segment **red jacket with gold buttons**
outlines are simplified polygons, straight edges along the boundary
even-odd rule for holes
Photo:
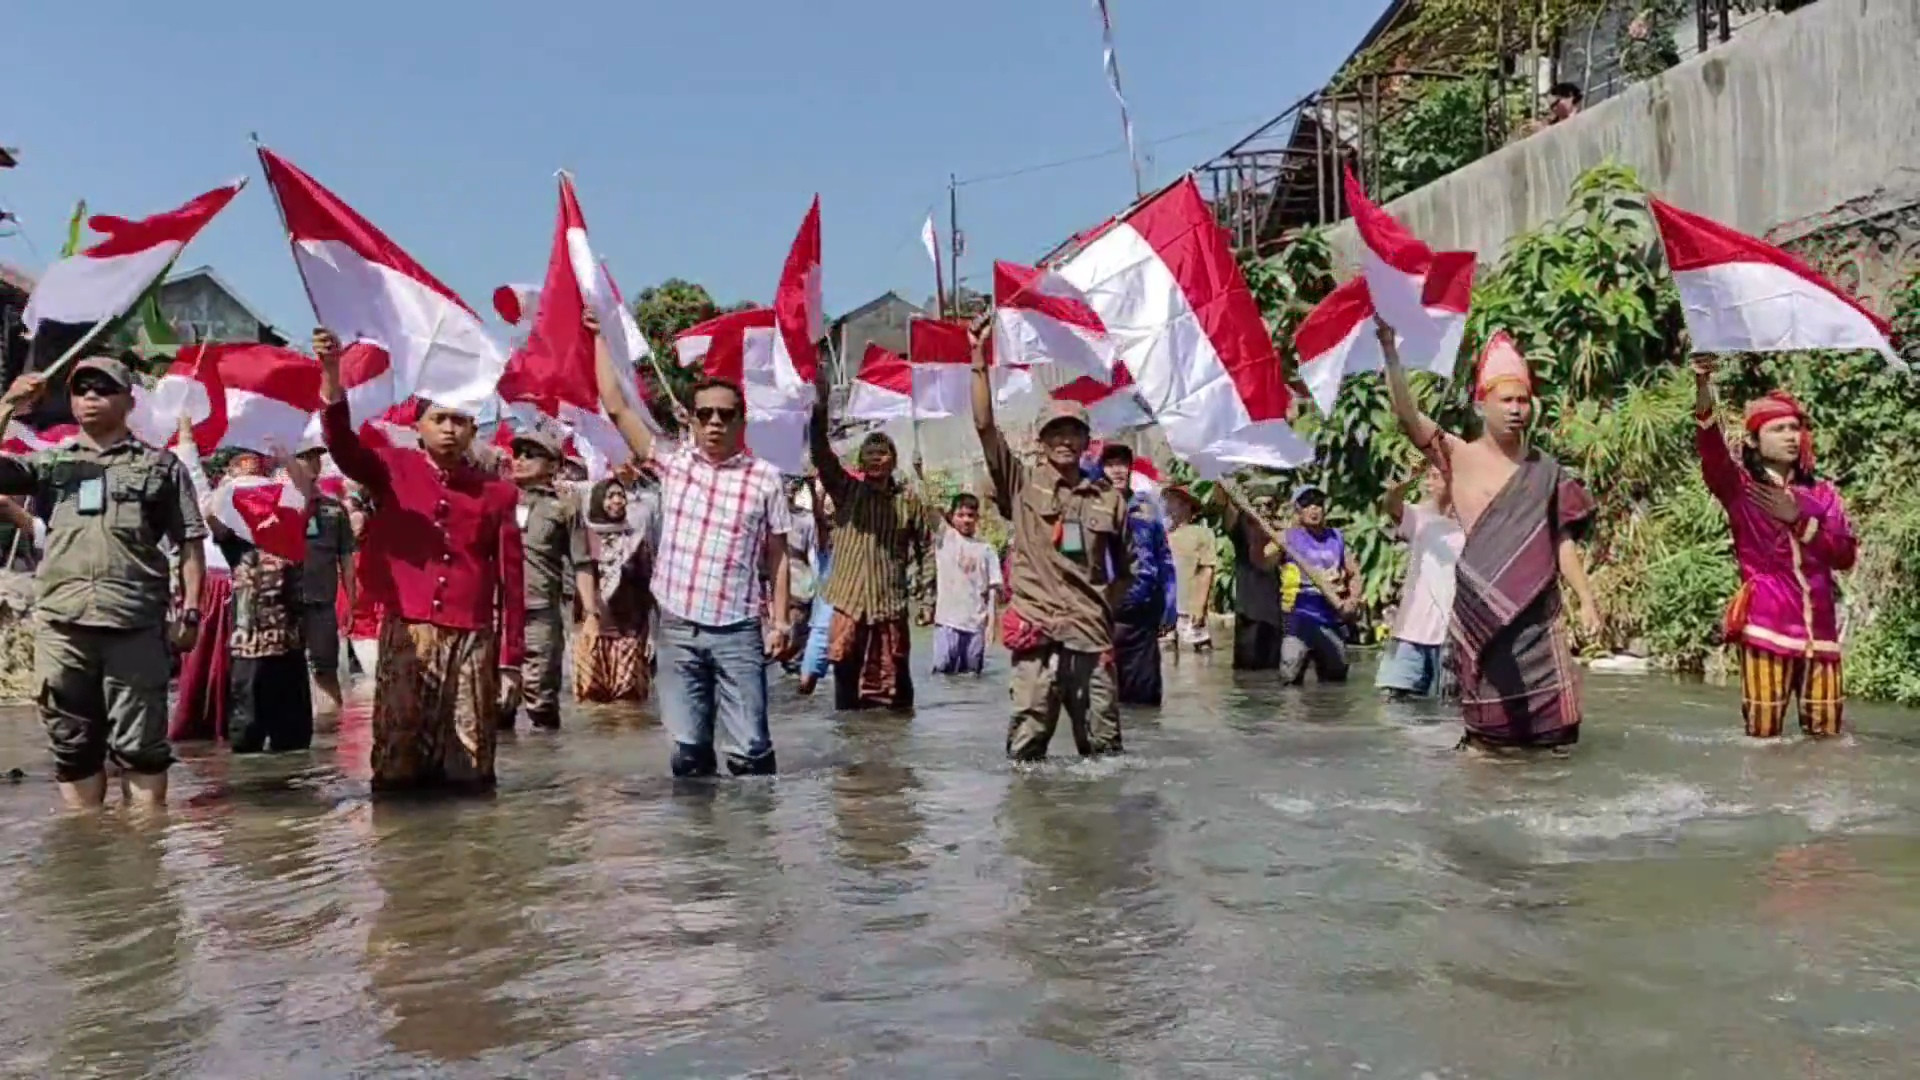
[[[389,614],[450,629],[485,632],[499,628],[499,666],[519,667],[524,655],[524,566],[521,536],[516,519],[517,492],[513,486],[469,464],[442,471],[424,451],[412,448],[369,448],[353,430],[347,403],[341,400],[323,409],[322,429],[327,448],[343,474],[366,487],[376,503],[368,518],[358,557],[366,567],[359,580]]]

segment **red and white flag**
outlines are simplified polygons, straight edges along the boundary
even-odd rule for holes
[[[225,480],[209,495],[208,504],[210,515],[241,539],[267,553],[296,562],[304,561],[306,554],[306,529],[307,503],[293,482],[285,477],[241,476]]]
[[[718,316],[675,336],[676,353],[683,366],[701,365],[706,376],[728,380],[743,388],[747,409],[746,442],[750,452],[790,474],[805,473],[808,459],[808,427],[812,417],[811,394],[794,393],[777,385],[775,362],[779,336],[774,308],[760,308]]]
[[[1114,368],[1114,348],[1103,323],[1088,302],[1086,297],[1060,274],[1001,261],[994,265],[994,341],[996,357],[1020,367],[1057,362],[1104,381]]]
[[[177,208],[136,221],[103,214],[88,219],[88,227],[105,238],[49,267],[31,292],[21,319],[26,335],[35,340],[31,370],[41,370],[98,324],[122,317],[163,276],[189,242],[241,191],[246,181],[242,179],[203,194]]]
[[[1117,361],[1129,371],[1145,405],[1177,453],[1190,458],[1251,424],[1286,419],[1290,397],[1272,338],[1238,267],[1229,242],[1189,177],[1139,206],[1129,216],[1110,225],[1060,268],[1060,276],[1081,292],[1106,329]]]
[[[1323,416],[1332,414],[1341,384],[1351,375],[1383,369],[1385,359],[1377,338],[1377,321],[1366,278],[1356,276],[1327,295],[1302,321],[1295,330],[1294,343],[1299,359],[1298,373]]]
[[[775,339],[775,385],[786,392],[810,395],[818,367],[817,344],[825,335],[822,293],[820,198],[816,195],[789,252],[775,296],[774,309],[778,333]]]
[[[1152,423],[1152,418],[1141,404],[1132,379],[1125,366],[1117,366],[1111,383],[1083,375],[1053,390],[1050,396],[1057,400],[1076,402],[1086,408],[1092,436],[1098,439],[1108,439]]]
[[[478,414],[492,399],[506,361],[506,351],[493,339],[471,307],[350,206],[285,159],[262,146],[258,154],[287,226],[294,257],[320,322],[346,341],[366,341],[384,348],[389,355],[396,401],[414,395],[447,408]]]
[[[152,389],[143,395],[129,424],[142,439],[157,446],[171,441],[183,415],[191,420],[196,445],[203,456],[223,447],[245,448],[273,456],[294,454],[308,444],[308,432],[320,407],[321,368],[313,358],[291,350],[263,344],[208,344],[184,347]]]
[[[1907,367],[1894,347],[1891,325],[1792,254],[1701,216],[1685,212],[1657,199],[1648,199],[1680,297],[1693,348],[1696,353],[1773,352],[1818,349],[1877,351],[1896,367]]]
[[[518,326],[525,322],[531,323],[537,308],[540,292],[539,286],[528,284],[507,284],[496,287],[492,296],[494,309],[501,319],[509,325]]]
[[[66,424],[49,427],[41,431],[37,431],[17,421],[9,421],[5,429],[4,440],[0,442],[0,452],[15,456],[23,456],[62,445],[79,434],[78,424]]]
[[[1470,303],[1476,257],[1472,252],[1434,252],[1393,217],[1370,201],[1349,167],[1344,178],[1347,199],[1362,245],[1360,263],[1376,315],[1392,326],[1402,343],[1402,361],[1408,368],[1450,377],[1456,366]]]
[[[850,386],[844,414],[847,419],[883,422],[918,419],[913,401],[914,381],[913,365],[896,354],[875,343],[869,343],[857,377]]]
[[[1304,467],[1315,459],[1314,448],[1284,420],[1274,419],[1251,424],[1210,445],[1190,459],[1202,478],[1212,480],[1223,479],[1244,468],[1293,469]]]
[[[636,326],[630,336],[621,319],[624,310],[591,247],[583,215],[570,176],[560,174],[558,208],[547,275],[539,292],[532,327],[525,343],[511,355],[498,384],[499,395],[505,402],[527,404],[588,444],[581,454],[591,473],[605,474],[613,464],[630,455],[622,437],[601,406],[595,369],[595,343],[583,322],[584,313],[591,307],[598,316],[616,368],[632,382],[634,362],[647,354]],[[625,392],[642,417],[651,420],[636,387]]]

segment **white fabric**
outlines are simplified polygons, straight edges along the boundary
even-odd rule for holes
[[[1440,645],[1446,642],[1452,617],[1457,565],[1466,535],[1457,521],[1424,505],[1405,505],[1398,532],[1410,543],[1409,563],[1393,637],[1417,645]]]
[[[1240,468],[1253,467],[1295,469],[1309,464],[1314,458],[1313,448],[1284,421],[1273,420],[1247,426],[1192,455],[1189,459],[1203,479],[1216,480],[1226,478]]]
[[[1867,350],[1878,352],[1897,368],[1907,367],[1890,343],[1862,313],[1831,292],[1783,267],[1761,262],[1735,262],[1673,274],[1695,353],[1798,351],[1810,349]]]
[[[1252,422],[1244,401],[1175,275],[1144,236],[1124,221],[1112,227],[1059,269],[1062,277],[1082,292],[1108,332],[1115,356],[1133,375],[1138,392],[1176,453],[1189,459]],[[1110,379],[1111,371],[1094,373]]]
[[[28,335],[33,336],[42,320],[70,324],[93,324],[125,314],[166,270],[186,245],[179,242],[163,242],[141,251],[107,258],[94,258],[80,253],[53,263],[35,285],[21,319]]]
[[[365,339],[381,343],[391,356],[395,390],[401,400],[414,394],[445,407],[476,414],[492,396],[507,361],[507,351],[489,335],[476,315],[430,287],[384,265],[369,262],[343,243],[321,240],[299,240],[293,248],[320,322],[346,341]]]
[[[986,627],[992,608],[991,591],[1001,585],[999,560],[992,546],[983,540],[965,537],[950,525],[944,525],[936,553],[936,604],[934,618],[937,625],[968,633],[979,632]]]

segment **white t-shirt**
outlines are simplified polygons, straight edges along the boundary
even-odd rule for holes
[[[943,527],[936,555],[937,578],[935,624],[971,634],[983,630],[991,613],[989,590],[998,587],[1002,581],[998,559],[992,546],[981,539],[964,537],[949,525]]]
[[[1460,523],[1423,505],[1404,506],[1398,531],[1410,544],[1409,567],[1393,637],[1418,645],[1441,645],[1446,641],[1450,625],[1456,581],[1456,569],[1465,538]]]

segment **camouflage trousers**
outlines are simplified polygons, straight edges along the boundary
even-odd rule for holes
[[[1083,757],[1122,753],[1122,743],[1116,673],[1112,653],[1083,652],[1050,645],[1040,649],[1017,652],[1012,655],[1011,699],[1013,708],[1007,739],[1007,757],[1018,762],[1044,760],[1062,710],[1066,711],[1076,748]]]

